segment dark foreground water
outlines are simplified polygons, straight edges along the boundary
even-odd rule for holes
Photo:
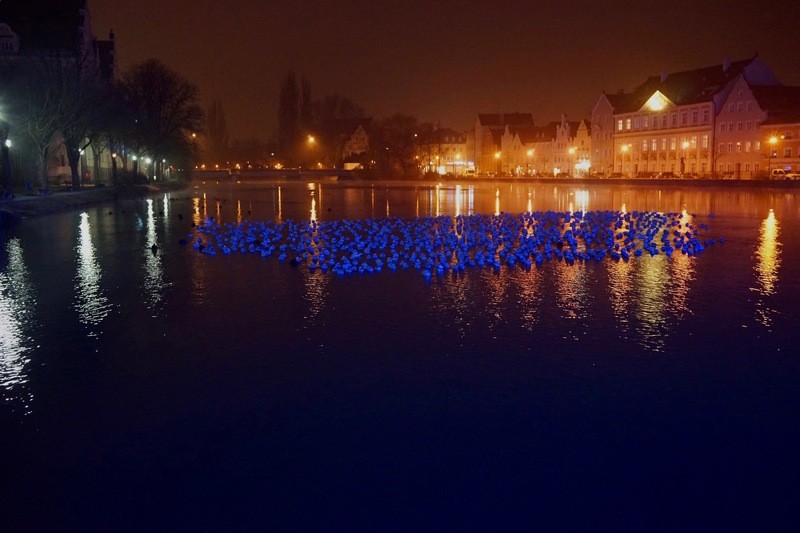
[[[517,528],[716,529],[724,525],[794,529],[800,507],[800,277],[800,204],[795,190],[561,185],[546,184],[454,185],[273,183],[265,184],[201,184],[180,193],[29,220],[3,234],[0,283],[0,525],[4,530],[296,529]],[[205,219],[301,221],[603,209],[682,212],[727,241],[691,258],[681,254],[569,265],[556,260],[534,269],[470,270],[426,280],[415,270],[341,277],[253,255],[207,256],[177,242]]]

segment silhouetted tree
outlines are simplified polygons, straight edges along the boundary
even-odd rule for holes
[[[284,79],[280,90],[278,116],[279,121],[278,128],[278,140],[280,153],[292,161],[295,156],[296,144],[299,137],[299,94],[297,82],[293,72],[289,71]]]
[[[122,98],[133,122],[130,126],[129,141],[135,149],[148,152],[155,161],[165,158],[186,163],[196,155],[197,148],[191,134],[202,129],[204,116],[203,112],[197,101],[198,93],[197,88],[158,60],[150,59],[131,68],[121,79],[120,86]]]
[[[415,149],[414,134],[417,129],[417,122],[416,118],[398,113],[381,121],[377,130],[372,133],[377,142],[371,143],[373,158],[378,166],[378,170],[388,177],[408,177],[416,174],[416,166],[414,161]]]

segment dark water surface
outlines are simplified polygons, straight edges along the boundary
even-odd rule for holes
[[[0,506],[3,529],[280,529],[302,527],[392,529],[444,527],[464,529],[516,526],[672,529],[712,528],[732,521],[769,527],[796,524],[800,500],[800,276],[800,204],[795,190],[548,184],[438,184],[274,183],[260,184],[199,184],[182,192],[30,220],[3,234],[0,262]],[[706,235],[727,240],[692,258],[681,254],[571,265],[556,260],[534,269],[471,270],[426,280],[415,270],[341,277],[247,254],[210,257],[177,242],[203,221],[349,219],[608,209],[674,211],[710,225]]]

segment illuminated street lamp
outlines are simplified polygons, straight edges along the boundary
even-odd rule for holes
[[[118,178],[117,161],[118,154],[114,151],[111,155],[112,159],[112,179],[113,185],[117,185]]]
[[[497,173],[499,174],[501,171],[501,161],[502,153],[501,151],[497,151],[494,153],[494,157],[496,160]]]
[[[567,150],[570,156],[570,169],[569,176],[572,177],[575,164],[574,161],[574,157],[576,152],[576,148],[575,147],[571,147]]]
[[[689,147],[689,142],[685,140],[684,140],[681,145],[682,149],[682,152],[680,164],[680,173],[682,177],[685,172],[685,167],[686,151]]]
[[[531,169],[530,171],[531,163],[531,158],[532,158],[534,154],[534,150],[533,149],[529,149],[528,151],[527,149],[527,165],[526,172],[529,176],[531,173]]]
[[[769,178],[771,174],[771,164],[772,158],[776,156],[777,154],[776,146],[778,142],[777,136],[771,136],[768,140],[769,145],[770,145],[769,149],[768,166],[768,170],[767,172]]]

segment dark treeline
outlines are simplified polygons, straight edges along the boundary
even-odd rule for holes
[[[432,125],[419,123],[413,116],[398,113],[388,117],[379,119],[368,118],[363,109],[349,98],[333,93],[314,99],[310,84],[304,79],[298,80],[293,72],[287,72],[280,89],[278,116],[278,152],[290,165],[310,167],[316,164],[338,168],[349,162],[356,163],[384,177],[412,177],[420,174],[420,166],[415,158],[421,143],[430,138],[426,133],[435,129]],[[363,147],[345,149],[345,144],[359,125],[365,130],[367,142]]]
[[[48,189],[48,163],[58,153],[66,153],[73,187],[80,187],[79,158],[83,150],[91,150],[96,168],[104,157],[112,163],[114,184],[120,178],[139,179],[137,161],[146,158],[156,164],[167,161],[175,167],[184,168],[195,157],[197,150],[194,134],[203,127],[204,113],[197,103],[198,89],[161,62],[153,59],[134,66],[117,80],[106,79],[89,59],[74,55],[47,52],[34,55],[4,56],[0,62],[0,140],[4,148],[3,167],[4,187],[9,188],[16,184],[38,182],[39,188]],[[14,164],[13,172],[7,153],[7,146],[13,140]]]

